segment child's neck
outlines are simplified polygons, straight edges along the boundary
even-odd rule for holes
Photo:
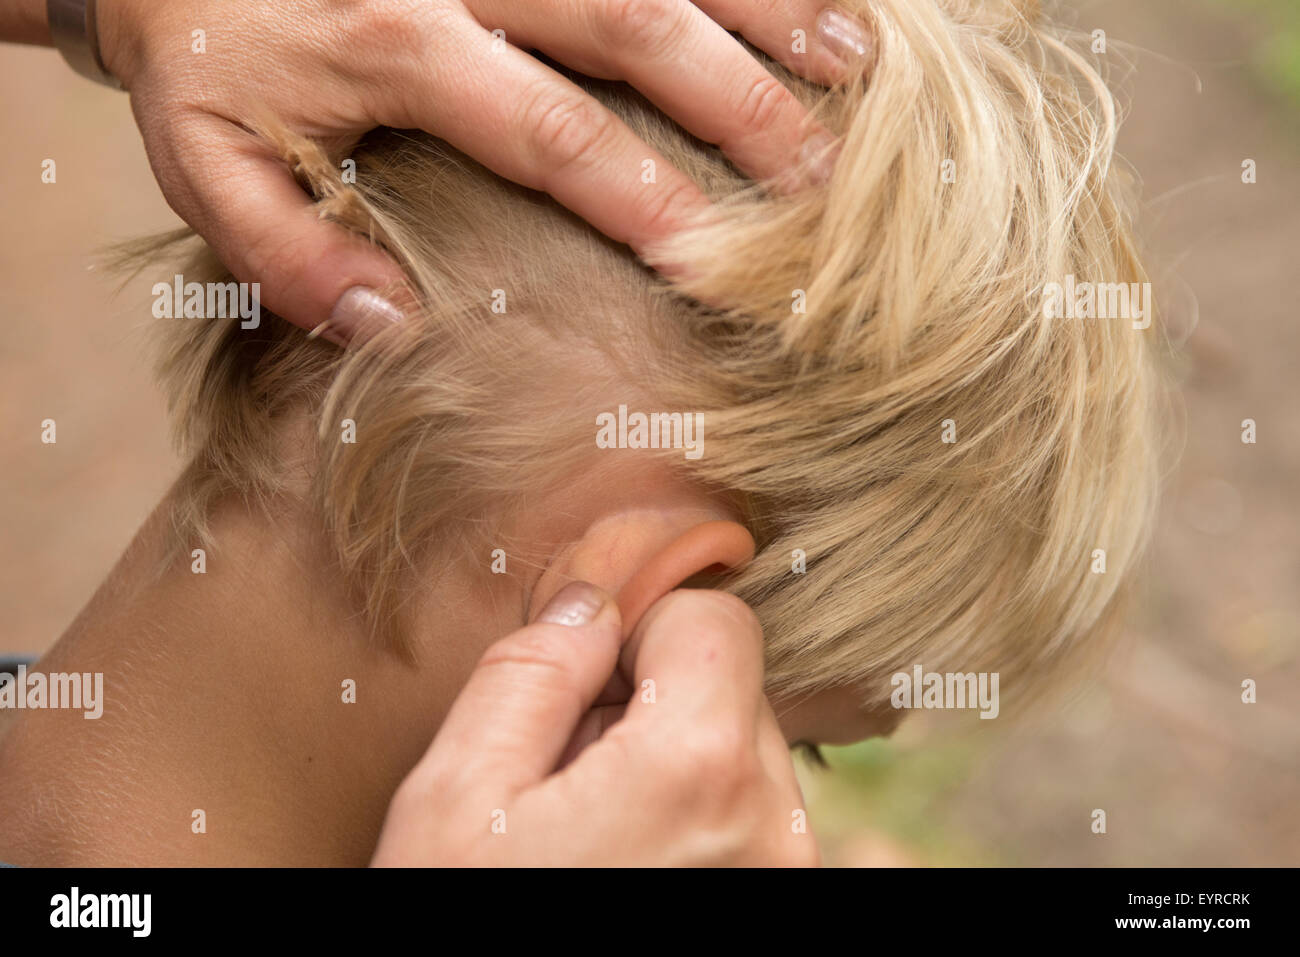
[[[218,547],[207,555],[204,574],[193,573],[188,555],[160,578],[154,571],[162,557],[168,520],[166,502],[153,515],[94,598],[57,644],[30,670],[42,673],[103,673],[103,717],[88,721],[79,710],[0,711],[0,859],[20,864],[364,864],[378,834],[390,795],[427,746],[463,676],[452,666],[433,677],[372,646],[344,600],[344,591],[297,519],[278,524],[229,508],[214,519]],[[355,682],[355,703],[344,702],[347,681]]]

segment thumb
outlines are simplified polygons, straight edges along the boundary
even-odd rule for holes
[[[622,636],[621,620],[616,602],[602,590],[585,582],[572,582],[555,595],[535,621],[493,644],[484,654],[448,714],[417,773],[444,782],[454,778],[465,780],[464,788],[478,790],[486,786],[497,792],[515,793],[544,779],[555,770],[577,726],[616,667]]]
[[[158,179],[170,204],[204,239],[239,282],[260,284],[258,301],[288,321],[343,346],[356,337],[363,338],[403,318],[394,301],[404,279],[401,269],[382,251],[337,224],[320,219],[318,205],[302,190],[285,164],[242,131],[215,117],[174,130],[159,159]]]

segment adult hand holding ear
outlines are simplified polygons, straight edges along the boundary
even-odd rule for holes
[[[269,113],[304,135],[345,146],[375,126],[427,130],[505,177],[549,194],[607,234],[640,252],[708,205],[700,190],[590,95],[527,52],[534,49],[588,75],[626,80],[692,133],[719,146],[755,179],[781,178],[803,160],[829,165],[829,135],[812,127],[799,102],[726,31],[736,30],[779,60],[817,81],[831,82],[850,70],[869,42],[860,24],[818,0],[505,0],[97,0],[98,46],[104,67],[128,90],[153,170],[170,205],[210,244],[239,281],[261,283],[261,301],[291,322],[339,341],[400,318],[402,272],[381,253],[320,219],[280,158],[243,125]],[[0,39],[49,43],[43,0],[0,0]],[[654,183],[642,180],[648,160],[655,161]]]
[[[578,581],[559,591],[537,620],[496,643],[484,655],[424,757],[409,774],[393,797],[373,861],[376,866],[475,865],[679,866],[684,865],[815,865],[819,858],[814,836],[803,826],[803,803],[787,745],[763,691],[761,635],[756,617],[740,599],[717,591],[677,590],[660,599],[641,619],[625,648],[618,604],[596,587]],[[576,730],[616,669],[621,654],[631,665],[632,695],[621,718],[560,769]]]

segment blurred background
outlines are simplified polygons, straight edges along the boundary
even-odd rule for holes
[[[1121,149],[1144,180],[1145,221],[1158,298],[1184,347],[1181,366],[1183,453],[1168,480],[1160,527],[1120,652],[1097,674],[1079,676],[1069,693],[1014,716],[983,722],[974,714],[916,713],[892,739],[826,751],[830,769],[800,768],[811,816],[829,865],[1300,865],[1300,419],[1300,322],[1293,283],[1300,246],[1300,4],[1293,0],[1103,0],[1062,5],[1063,18],[1082,31],[1105,30],[1114,79],[1130,106]],[[0,617],[0,653],[42,653],[71,622],[179,471],[147,361],[148,289],[118,285],[95,266],[100,250],[114,242],[179,225],[157,191],[124,97],[77,78],[49,51],[0,46],[4,149],[0,151]],[[40,442],[43,419],[57,420],[58,444]],[[1241,443],[1241,421],[1258,422],[1258,443]],[[1240,702],[1245,678],[1258,682],[1258,704]],[[1096,807],[1107,812],[1107,834],[1090,830]],[[1255,160],[1258,183],[1242,183],[1242,162]],[[57,183],[40,182],[45,159],[57,163]]]

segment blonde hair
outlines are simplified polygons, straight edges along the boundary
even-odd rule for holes
[[[765,628],[769,690],[790,695],[856,682],[871,702],[888,698],[888,675],[922,662],[927,669],[1028,674],[1065,660],[1100,633],[1145,542],[1156,492],[1158,433],[1157,332],[1119,319],[1048,319],[1041,294],[1047,282],[1143,283],[1122,170],[1115,164],[1116,104],[1098,69],[1037,18],[1036,5],[999,0],[861,0],[846,5],[870,25],[875,47],[867,70],[826,94],[775,70],[844,142],[830,183],[784,195],[741,181],[715,149],[689,138],[624,86],[583,80],[586,87],[719,201],[716,217],[654,253],[691,269],[669,285],[547,198],[505,182],[426,135],[377,130],[355,150],[356,185],[341,182],[336,158],[270,124],[265,131],[332,219],[373,238],[401,261],[425,306],[422,315],[346,354],[274,319],[251,334],[232,322],[171,322],[160,369],[184,446],[193,453],[174,512],[180,543],[202,535],[212,503],[228,494],[267,499],[282,485],[281,422],[307,408],[319,427],[311,500],[368,617],[380,633],[390,628],[438,549],[484,566],[509,511],[593,459],[593,408],[615,388],[659,408],[703,412],[709,441],[700,460],[669,459],[698,483],[734,494],[760,547],[754,562],[721,583],[753,606]],[[568,393],[547,386],[563,351],[584,358]],[[206,249],[188,267],[189,277],[228,278]],[[354,418],[365,440],[340,444],[338,421]],[[488,308],[494,289],[509,295],[505,316]],[[1104,573],[1095,573],[1094,550],[1104,550]]]

